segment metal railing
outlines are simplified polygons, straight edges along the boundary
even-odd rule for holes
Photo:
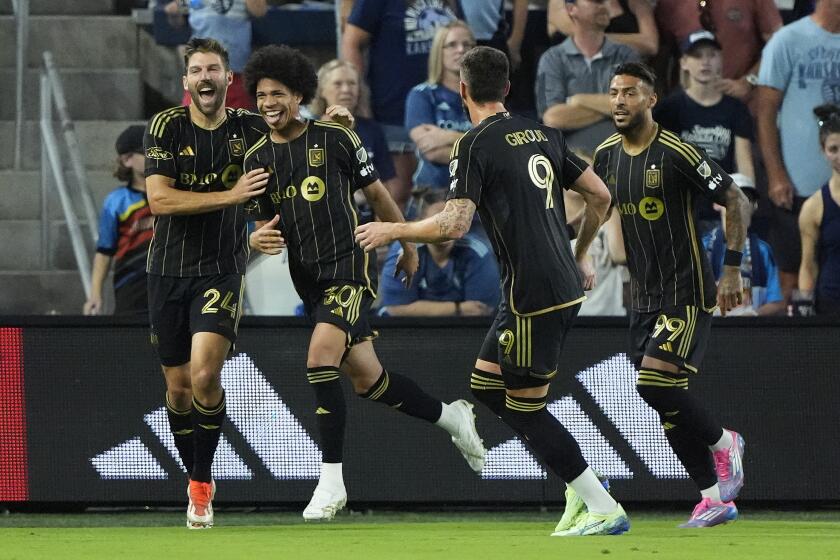
[[[81,200],[91,239],[96,244],[98,231],[97,216],[73,123],[69,116],[63,88],[51,54],[47,51],[43,53],[44,69],[40,77],[40,119],[41,147],[42,205],[41,209],[42,245],[42,267],[47,268],[47,257],[51,253],[50,240],[50,219],[48,206],[50,179],[55,186],[66,222],[76,263],[82,282],[86,296],[91,294],[91,262],[87,244],[73,203],[74,197],[71,193],[65,178],[59,143],[54,129],[53,114],[53,105],[56,108],[65,143],[76,179],[77,193]]]
[[[24,81],[26,66],[26,58],[28,45],[29,25],[29,0],[12,0],[13,12],[15,16],[16,28],[16,92],[15,105],[16,109],[15,126],[14,169],[22,169],[22,141],[24,121]]]

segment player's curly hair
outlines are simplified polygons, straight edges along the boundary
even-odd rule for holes
[[[259,49],[252,54],[244,70],[244,79],[247,90],[252,96],[256,95],[257,85],[261,79],[267,78],[278,81],[297,94],[302,96],[301,104],[308,104],[314,97],[318,83],[315,67],[309,59],[299,51],[285,45],[269,45]]]

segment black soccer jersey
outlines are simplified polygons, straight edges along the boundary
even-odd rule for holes
[[[267,127],[260,116],[241,109],[226,108],[226,121],[215,130],[206,130],[195,125],[190,118],[188,107],[180,106],[159,113],[152,118],[147,128],[144,141],[146,159],[145,176],[161,175],[174,179],[174,188],[194,192],[214,192],[233,188],[242,173],[242,163],[247,149],[259,138],[265,134]],[[241,204],[202,214],[156,216],[154,234],[148,256],[147,267],[148,273],[166,276],[188,277],[235,273],[244,274],[248,257],[247,224]]]
[[[588,166],[568,150],[561,133],[532,121],[503,112],[490,116],[461,138],[453,148],[450,169],[451,181],[448,198],[468,198],[476,204],[482,223],[487,231],[500,265],[505,299],[511,311],[520,316],[530,316],[573,305],[584,299],[579,273],[571,249],[567,229],[562,188],[568,188]]]
[[[260,168],[266,168],[271,176],[265,193],[245,204],[250,219],[267,220],[279,215],[278,229],[282,232],[289,251],[290,273],[299,292],[304,285],[318,284],[326,281],[341,280],[365,285],[375,298],[376,274],[375,253],[365,253],[355,242],[354,232],[358,223],[358,211],[353,198],[354,191],[371,184],[379,178],[359,138],[353,131],[333,122],[309,120],[302,135],[288,143],[275,143],[267,133],[247,152],[244,171]]]
[[[595,170],[608,186],[613,199],[612,203],[620,215],[631,280],[632,309],[639,312],[650,312],[687,305],[697,306],[710,311],[716,306],[716,284],[696,228],[693,207],[697,195],[703,195],[720,204],[725,204],[725,192],[733,180],[696,145],[682,141],[678,136],[660,127],[651,145],[638,155],[630,157],[623,149],[621,136],[615,133],[598,147],[595,154]]]

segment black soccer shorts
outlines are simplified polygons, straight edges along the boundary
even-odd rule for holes
[[[374,300],[373,295],[364,285],[337,280],[325,282],[307,289],[300,294],[303,301],[306,314],[314,323],[328,323],[336,326],[347,334],[346,347],[349,348],[362,341],[375,339],[376,333],[371,329],[368,318],[371,306]]]
[[[199,332],[210,332],[222,335],[231,342],[231,350],[236,340],[244,287],[244,276],[240,274],[229,274],[214,276],[181,278],[148,274],[149,312],[152,344],[156,347],[162,365],[169,367],[181,365],[190,361],[192,335]]]
[[[517,389],[537,387],[547,384],[557,373],[560,356],[567,332],[571,327],[580,308],[580,303],[565,308],[538,315],[522,317],[511,312],[506,302],[501,301],[494,321],[488,332],[479,354],[479,359],[499,364],[506,389]]]
[[[685,306],[648,313],[631,312],[630,337],[631,359],[638,370],[645,355],[673,364],[686,373],[697,373],[702,362],[710,334],[712,319],[711,314],[696,306]]]

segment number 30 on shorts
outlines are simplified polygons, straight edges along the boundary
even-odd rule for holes
[[[230,291],[227,292],[223,299],[219,290],[215,288],[211,288],[204,292],[203,296],[208,299],[201,311],[202,314],[217,314],[220,308],[230,312],[231,318],[235,319],[237,312],[237,302],[232,301],[234,297],[234,293]],[[220,307],[216,307],[217,302],[221,299]]]

